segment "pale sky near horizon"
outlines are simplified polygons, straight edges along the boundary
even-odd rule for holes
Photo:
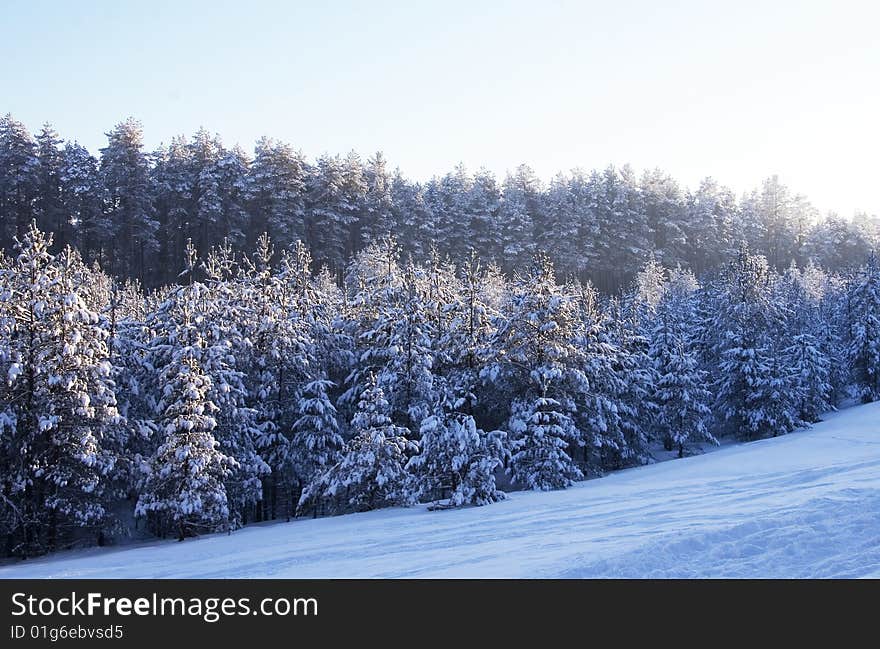
[[[850,216],[857,209],[880,215],[877,154],[880,149],[880,9],[873,1],[682,1],[618,0],[601,2],[509,1],[220,2],[0,1],[0,113],[10,112],[34,133],[48,120],[65,139],[78,140],[96,154],[111,127],[131,114],[144,124],[147,149],[203,126],[250,151],[261,134],[287,141],[310,157],[354,149],[366,156],[379,149],[414,180],[444,173],[461,161],[472,171],[483,165],[500,175],[525,161],[547,180],[557,171],[629,163],[639,170],[659,166],[688,187],[709,175],[740,193],[776,173],[793,191],[805,194],[816,207]]]

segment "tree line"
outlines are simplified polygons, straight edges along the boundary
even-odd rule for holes
[[[98,262],[105,271],[152,288],[173,282],[188,241],[203,251],[227,242],[236,250],[251,250],[265,231],[281,250],[301,240],[312,255],[313,271],[326,267],[339,282],[355,255],[373,242],[392,235],[418,260],[433,252],[460,260],[474,247],[484,264],[498,264],[507,275],[529,263],[535,252],[546,251],[560,275],[591,282],[602,291],[615,292],[628,285],[650,254],[669,268],[681,265],[700,275],[733,258],[743,241],[777,270],[809,261],[838,272],[858,266],[880,239],[880,220],[861,213],[848,220],[831,213],[822,218],[803,196],[793,194],[775,176],[741,197],[709,177],[689,191],[660,169],[646,171],[640,177],[628,166],[561,173],[545,184],[524,164],[500,180],[484,169],[471,173],[462,166],[425,182],[410,181],[378,152],[365,161],[353,152],[344,157],[326,154],[311,162],[290,145],[270,138],[259,139],[251,156],[238,146],[229,148],[202,128],[192,138],[179,137],[153,152],[144,151],[142,126],[130,118],[107,132],[108,144],[95,156],[76,142],[64,142],[48,123],[34,138],[11,114],[0,119],[0,246],[9,252],[35,217],[41,230],[52,233],[56,254],[69,244],[78,249],[86,263]]]
[[[432,248],[417,255],[384,236],[355,252],[341,275],[325,263],[316,264],[307,243],[278,243],[263,233],[243,255],[226,239],[201,252],[187,239],[173,284],[145,290],[137,279],[111,273],[70,245],[60,246],[32,220],[0,262],[0,541],[7,556],[30,556],[76,545],[118,542],[136,526],[176,538],[235,528],[254,521],[334,514],[422,502],[435,509],[493,503],[509,489],[562,489],[581,479],[652,461],[665,452],[684,457],[728,434],[746,440],[790,432],[848,400],[872,401],[880,397],[880,267],[872,255],[853,272],[835,273],[809,262],[779,269],[743,243],[717,272],[701,274],[648,257],[625,289],[611,296],[558,267],[540,251],[510,274],[472,251],[452,258]]]

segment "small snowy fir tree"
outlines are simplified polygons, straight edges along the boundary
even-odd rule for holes
[[[370,377],[358,403],[358,409],[351,423],[353,438],[347,442],[342,452],[342,459],[313,481],[303,493],[300,503],[300,511],[304,512],[317,506],[326,506],[330,511],[339,512],[347,510],[366,511],[382,507],[408,503],[411,499],[408,489],[408,475],[405,469],[409,453],[417,451],[417,446],[407,439],[408,430],[393,424],[388,414],[389,406],[381,389],[375,385],[375,379]]]
[[[326,380],[316,380],[305,385],[299,398],[297,409],[299,416],[294,423],[291,437],[289,454],[296,482],[290,487],[296,490],[294,503],[298,502],[302,489],[337,463],[341,456],[344,441],[338,430],[337,412],[327,393],[333,384]]]
[[[280,272],[273,272],[271,264],[275,253],[267,234],[259,236],[253,258],[245,260],[245,271],[236,277],[237,290],[233,292],[233,304],[241,314],[239,321],[228,324],[240,328],[242,335],[242,367],[246,368],[247,405],[255,414],[254,446],[271,471],[268,475],[262,473],[264,497],[257,507],[257,519],[274,519],[282,509],[289,517],[295,509],[304,479],[294,471],[290,433],[298,414],[296,408],[299,389],[316,370],[314,345],[308,331],[309,325],[302,312],[310,310],[315,302],[307,288],[312,277],[306,267],[311,260],[298,241],[292,254],[282,255]]]
[[[483,375],[505,391],[511,391],[514,405],[509,420],[512,454],[508,470],[516,482],[533,489],[563,488],[582,475],[567,451],[569,446],[576,448],[585,442],[572,417],[580,396],[590,388],[579,361],[579,351],[577,347],[577,313],[575,301],[556,284],[552,262],[544,255],[538,255],[527,275],[517,279],[508,303],[509,315],[501,323],[492,344],[495,350],[495,360],[483,370]]]
[[[707,373],[701,370],[690,330],[695,318],[692,293],[696,285],[692,275],[683,274],[678,271],[656,305],[649,356],[655,372],[655,379],[651,393],[651,399],[654,406],[654,425],[667,450],[678,449],[678,456],[683,457],[687,444],[703,441],[718,443],[707,428],[707,420],[710,414],[711,393],[704,387],[707,382]]]
[[[772,278],[765,258],[751,254],[744,246],[728,270],[711,325],[718,338],[714,350],[715,356],[720,359],[717,377],[717,401],[719,412],[734,434],[746,439],[787,433],[799,425],[793,372],[781,362],[782,354],[775,333],[785,319],[780,306],[771,296]]]
[[[24,237],[17,243],[18,255],[4,264],[0,289],[0,361],[5,380],[0,409],[0,454],[8,460],[2,468],[3,502],[12,507],[16,524],[9,532],[8,543],[15,553],[23,556],[60,548],[88,528],[98,533],[108,521],[107,476],[116,462],[105,441],[122,422],[117,410],[106,323],[87,303],[87,288],[94,283],[90,271],[80,261],[77,254],[69,247],[56,257],[49,252],[53,240],[31,224]]]
[[[415,476],[418,496],[434,500],[433,508],[457,507],[468,504],[481,505],[499,501],[505,494],[496,488],[495,471],[503,466],[505,433],[501,431],[487,433],[479,429],[472,415],[459,412],[446,412],[441,411],[422,420],[420,453],[409,460],[407,467]]]
[[[136,513],[141,516],[151,515],[160,535],[172,530],[176,532],[180,540],[201,532],[222,530],[228,525],[229,509],[224,481],[235,465],[235,461],[221,452],[217,441],[211,433],[218,426],[214,416],[219,408],[207,397],[211,389],[211,379],[203,373],[196,359],[187,355],[181,362],[169,365],[165,373],[167,382],[162,401],[163,409],[162,419],[164,439],[150,462],[150,471],[136,507]]]
[[[798,404],[798,416],[805,423],[819,422],[822,414],[834,408],[830,400],[832,389],[830,379],[831,363],[823,352],[817,339],[810,333],[800,333],[793,337],[790,345],[785,351],[785,364],[793,373],[793,382]]]
[[[613,298],[608,306],[613,324],[609,338],[615,348],[611,369],[617,375],[619,390],[615,396],[619,415],[617,437],[621,443],[609,446],[603,455],[603,463],[606,468],[617,469],[634,464],[643,464],[651,461],[647,448],[650,437],[653,412],[653,404],[649,397],[656,376],[648,355],[649,343],[641,317],[647,322],[648,312],[640,317],[638,304],[632,301]]]
[[[850,311],[850,336],[849,355],[857,394],[863,403],[871,402],[880,399],[880,264],[873,252],[849,291]]]
[[[531,403],[520,402],[514,405],[509,427],[513,436],[509,473],[515,483],[534,490],[548,490],[565,488],[584,476],[566,451],[570,440],[576,437],[577,433],[570,417],[564,413],[560,401],[546,397],[538,397]]]

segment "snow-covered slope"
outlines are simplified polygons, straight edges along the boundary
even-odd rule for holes
[[[709,454],[620,472],[561,492],[511,494],[509,500],[486,507],[437,512],[418,507],[246,528],[232,534],[109,550],[82,551],[0,567],[0,578],[51,577],[224,577],[839,577],[880,576],[880,407],[880,403],[852,408],[832,415],[809,431],[725,448]]]

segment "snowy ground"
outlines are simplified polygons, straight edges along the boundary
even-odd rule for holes
[[[846,409],[811,429],[772,439],[732,446],[707,454],[621,472],[556,493],[512,493],[509,500],[486,507],[433,513],[418,507],[246,528],[234,533],[178,542],[161,542],[115,550],[99,549],[66,553],[45,559],[0,566],[0,578],[97,578],[156,577],[160,578],[463,577],[880,577],[880,403]]]

